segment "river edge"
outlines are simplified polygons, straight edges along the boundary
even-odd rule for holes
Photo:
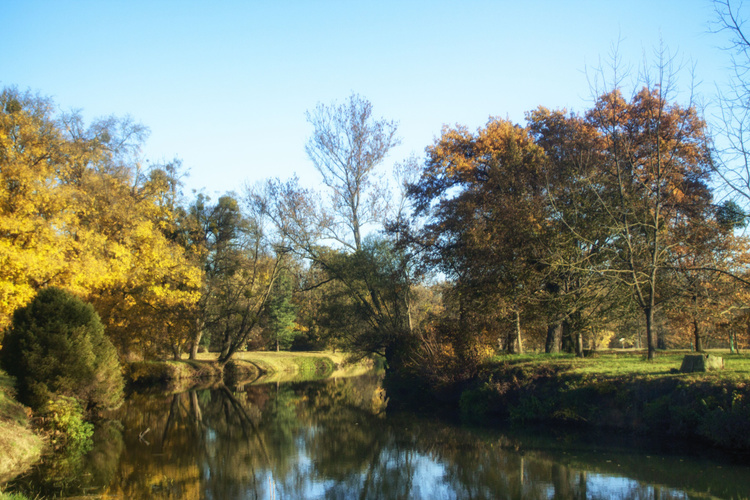
[[[154,389],[175,393],[182,392],[198,386],[207,387],[224,384],[238,386],[257,381],[280,382],[287,380],[313,380],[334,377],[346,377],[360,375],[372,369],[372,362],[368,360],[347,364],[345,354],[324,352],[304,353],[263,353],[239,353],[223,367],[216,360],[216,356],[208,353],[201,354],[198,360],[138,361],[123,364],[123,372],[128,388],[140,390]],[[33,415],[30,409],[14,399],[13,378],[0,371],[0,500],[4,500],[6,496],[1,489],[4,484],[28,471],[41,459],[47,446],[46,439],[32,424]]]
[[[153,387],[172,392],[180,392],[198,385],[224,384],[228,386],[239,386],[255,382],[282,382],[290,380],[302,381],[362,375],[373,368],[373,360],[365,359],[350,363],[345,354],[325,352],[273,352],[259,351],[237,353],[234,358],[223,366],[217,361],[215,353],[202,353],[196,360],[142,361],[128,363],[124,369],[125,378],[129,387],[139,389]]]
[[[573,372],[565,361],[539,364],[505,364],[486,369],[470,383],[444,391],[430,390],[411,381],[406,381],[420,396],[409,399],[407,406],[423,409],[432,405],[446,411],[460,413],[464,422],[493,426],[541,424],[546,426],[613,429],[619,432],[679,440],[690,440],[716,448],[746,454],[750,451],[750,379],[745,375],[664,373],[654,377],[635,374],[609,375]],[[332,356],[327,353],[264,353],[254,358],[252,353],[243,353],[223,369],[209,354],[198,360],[136,362],[125,365],[125,374],[131,386],[140,390],[152,388],[175,392],[218,384],[241,385],[254,381],[282,382],[302,377],[311,380],[339,376],[355,376],[371,369],[371,365],[342,366],[343,355]],[[28,412],[13,400],[16,415],[21,411],[28,418],[19,420],[12,431],[0,426],[0,438],[28,436],[41,442],[41,438],[32,432]],[[33,453],[24,468],[13,468],[14,477],[32,466],[41,452],[40,445],[35,459]],[[7,414],[0,414],[0,422],[8,421]],[[3,395],[9,399],[7,388]],[[7,449],[16,450],[12,444]]]
[[[544,363],[497,364],[483,371],[469,383],[452,393],[463,421],[489,425],[514,425],[540,424],[557,427],[572,426],[692,442],[705,446],[743,454],[750,453],[750,378],[747,374],[732,372],[680,373],[675,369],[660,374],[642,374],[636,373],[606,374],[577,371],[570,363],[553,361]]]
[[[13,378],[0,371],[0,485],[26,471],[39,460],[45,447],[45,441],[43,437],[33,431],[31,423],[31,410],[14,399]]]

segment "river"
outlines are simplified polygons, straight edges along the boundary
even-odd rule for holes
[[[557,499],[635,499],[750,498],[750,458],[650,444],[652,440],[568,430],[555,432],[549,429],[509,430],[467,427],[436,416],[387,411],[387,398],[378,375],[374,375],[312,382],[251,384],[235,389],[220,387],[176,393],[135,393],[96,430],[92,450],[84,456],[51,460],[11,486],[42,494],[131,499]]]

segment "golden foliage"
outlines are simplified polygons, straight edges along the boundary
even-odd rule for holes
[[[136,159],[125,151],[128,140],[135,140],[134,151],[143,130],[129,122],[110,119],[95,123],[88,131],[82,131],[79,117],[54,118],[52,102],[7,88],[0,95],[0,330],[8,326],[13,311],[25,304],[43,287],[53,285],[68,289],[94,303],[115,343],[122,346],[117,337],[126,336],[155,342],[169,330],[171,335],[184,330],[175,316],[175,311],[184,311],[197,301],[202,271],[185,256],[185,249],[169,237],[174,221],[174,208],[163,204],[169,185],[153,179],[145,180],[130,162]]]

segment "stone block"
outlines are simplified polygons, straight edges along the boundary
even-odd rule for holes
[[[699,354],[687,354],[683,359],[680,372],[684,373],[699,372],[705,372],[713,370],[720,370],[724,368],[724,362],[722,357],[706,354]]]

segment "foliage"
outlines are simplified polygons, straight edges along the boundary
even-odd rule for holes
[[[66,453],[73,455],[81,455],[89,451],[93,445],[92,439],[94,428],[92,423],[85,421],[83,409],[75,398],[64,396],[58,396],[53,400],[48,401],[40,410],[40,414],[44,419],[46,432],[50,433],[50,442],[55,449],[65,449]]]
[[[0,94],[0,262],[0,329],[7,327],[14,310],[28,303],[42,287],[50,285],[64,287],[94,303],[111,337],[123,354],[133,350],[153,354],[171,343],[181,342],[183,311],[195,301],[201,272],[186,259],[184,248],[173,239],[179,191],[179,162],[142,169],[138,155],[148,130],[128,119],[109,117],[96,120],[87,127],[78,113],[55,115],[52,100],[6,87]]]
[[[273,248],[264,225],[264,216],[255,209],[257,205],[250,202],[244,211],[235,197],[231,195],[221,196],[215,205],[205,196],[199,195],[189,209],[185,222],[187,237],[194,249],[196,260],[202,264],[205,273],[201,293],[201,297],[193,311],[193,332],[191,358],[196,358],[197,348],[204,333],[208,334],[211,343],[221,351],[220,362],[225,363],[239,350],[246,349],[248,343],[256,337],[261,319],[267,313],[266,306],[281,267],[283,252]]]
[[[270,343],[272,348],[288,350],[291,346],[297,333],[296,317],[297,318],[296,308],[292,300],[292,284],[291,279],[287,272],[282,271],[275,283],[267,306],[268,323],[268,327],[271,332]]]
[[[28,408],[16,401],[14,397],[15,393],[13,389],[13,379],[0,370],[0,449],[13,450],[13,454],[7,453],[0,454],[0,482],[4,482],[21,473],[40,458],[44,444],[40,436],[32,432],[30,419],[31,413]]]
[[[104,333],[104,328],[92,305],[85,303],[74,295],[59,288],[49,287],[39,292],[32,302],[14,312],[12,325],[6,336],[0,359],[5,370],[17,379],[19,400],[34,408],[41,408],[53,395],[74,397],[85,404],[86,408],[109,408],[117,406],[123,398],[123,380],[116,351]]]
[[[488,318],[486,324],[507,322],[505,331],[495,331],[494,336],[510,350],[522,352],[521,322],[540,286],[539,240],[544,237],[544,177],[542,172],[544,153],[534,142],[528,131],[505,120],[492,119],[474,135],[462,127],[444,129],[442,135],[428,150],[428,158],[419,181],[409,189],[418,215],[427,216],[427,222],[417,238],[425,249],[426,264],[437,267],[453,281],[459,321],[454,339],[455,350],[462,364],[470,365],[478,363],[476,355],[482,325],[470,322],[470,318]]]

